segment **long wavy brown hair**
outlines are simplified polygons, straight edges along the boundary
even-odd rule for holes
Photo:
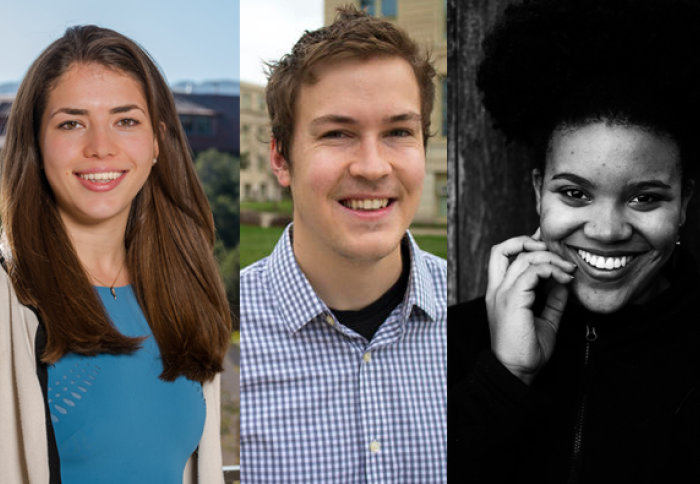
[[[131,353],[139,347],[140,339],[124,336],[112,325],[80,262],[59,215],[54,196],[44,173],[38,139],[40,124],[49,94],[63,74],[75,63],[96,63],[132,76],[142,87],[159,145],[158,160],[145,184],[132,203],[125,234],[126,262],[134,291],[160,348],[163,366],[162,379],[172,380],[181,375],[203,383],[222,370],[222,362],[230,340],[231,316],[224,289],[213,255],[215,229],[209,204],[195,172],[187,142],[177,115],[172,95],[163,77],[149,55],[134,42],[115,31],[94,26],[77,26],[68,29],[63,37],[51,44],[31,66],[16,95],[8,123],[1,165],[0,210],[7,249],[5,258],[11,279],[20,301],[36,309],[46,329],[47,343],[41,360],[53,364],[69,351],[85,355]]]

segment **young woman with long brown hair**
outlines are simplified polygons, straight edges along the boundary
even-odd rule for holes
[[[152,60],[137,44],[115,31],[94,26],[70,27],[64,36],[49,46],[30,67],[12,106],[2,158],[1,210],[3,237],[0,279],[0,420],[1,475],[13,482],[182,482],[222,482],[219,436],[219,374],[229,341],[231,320],[225,292],[212,254],[214,227],[209,205],[198,180],[168,86]]]

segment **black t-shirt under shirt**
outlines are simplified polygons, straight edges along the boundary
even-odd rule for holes
[[[372,339],[377,330],[390,314],[402,301],[407,288],[410,271],[410,256],[408,244],[406,238],[401,242],[402,272],[396,283],[377,300],[364,308],[357,310],[351,310],[343,311],[330,308],[339,322],[365,337],[368,341]]]

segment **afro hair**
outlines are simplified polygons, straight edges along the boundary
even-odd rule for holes
[[[595,120],[605,120],[627,124],[636,124],[670,136],[679,144],[685,170],[694,171],[689,151],[694,151],[700,124],[700,12],[698,5],[689,0],[526,0],[508,7],[484,42],[484,56],[477,75],[477,84],[482,93],[483,104],[490,113],[496,125],[508,138],[536,147],[545,145],[555,128],[564,125],[576,125]]]

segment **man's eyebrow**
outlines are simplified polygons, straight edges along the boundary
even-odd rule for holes
[[[356,119],[349,116],[333,114],[325,115],[316,118],[311,121],[311,126],[316,126],[326,124],[357,124],[358,122]],[[402,113],[388,116],[383,119],[383,122],[387,122],[392,123],[410,121],[421,121],[421,117],[418,113],[412,112]]]
[[[89,111],[86,109],[72,108],[68,107],[64,107],[58,109],[52,113],[49,117],[49,119],[60,113],[76,116],[81,116],[88,115]],[[116,114],[125,113],[135,109],[139,110],[143,112],[144,110],[136,104],[130,104],[128,105],[118,106],[114,108],[110,109],[109,114]]]
[[[412,112],[405,113],[394,115],[385,118],[386,121],[394,123],[395,122],[401,122],[410,121],[421,122],[421,117],[419,113]]]
[[[355,124],[358,122],[353,118],[348,116],[332,114],[324,115],[316,118],[311,121],[311,126],[317,126],[325,124]]]

